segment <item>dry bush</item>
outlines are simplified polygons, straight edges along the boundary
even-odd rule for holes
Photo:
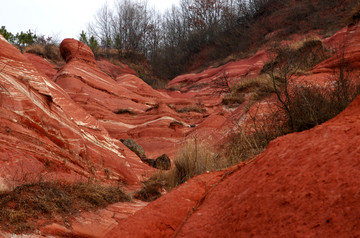
[[[166,86],[168,82],[168,81],[156,78],[155,78],[152,76],[148,77],[144,77],[142,78],[144,82],[151,86],[154,89],[162,89],[166,88]]]
[[[248,78],[244,79],[238,83],[231,87],[230,92],[224,96],[223,101],[222,101],[224,105],[232,106],[236,106],[243,103],[245,100],[245,95],[249,93],[251,103],[262,99],[274,92],[273,84],[270,78],[267,75],[263,74],[255,78]]]
[[[225,156],[227,157],[230,165],[234,165],[246,160],[250,159],[259,154],[265,149],[269,142],[266,138],[267,136],[266,134],[258,133],[247,133],[242,130],[231,138],[231,140],[226,146]]]
[[[268,109],[270,109],[268,113],[260,112],[260,103],[258,103],[255,112],[247,112],[247,118],[249,119],[249,123],[239,125],[239,131],[232,136],[230,141],[223,146],[223,156],[227,158],[229,165],[234,165],[240,162],[248,160],[261,153],[267,146],[270,141],[280,136],[285,134],[284,128],[282,122],[284,119],[282,115],[277,113],[277,111],[272,110],[270,104]]]
[[[245,95],[242,93],[235,92],[231,92],[231,93],[224,95],[224,96],[222,100],[222,104],[223,104],[230,107],[237,106],[245,102]]]
[[[339,68],[335,70],[331,78],[333,83],[331,87],[324,88],[312,86],[298,87],[295,88],[293,93],[289,102],[289,107],[293,116],[294,126],[294,131],[301,131],[309,129],[331,119],[343,111],[360,93],[360,84],[356,81],[355,76],[352,71],[347,65],[342,65],[341,62]]]
[[[43,46],[44,45],[37,44],[33,44],[35,45],[28,46],[24,51],[25,53],[29,53],[37,55],[43,57],[45,57],[45,50]]]
[[[36,44],[28,46],[27,46],[24,51],[26,53],[30,53],[58,62],[56,61],[61,61],[62,59],[60,51],[59,46],[54,44]]]
[[[197,139],[190,139],[184,143],[176,155],[173,168],[169,171],[161,171],[151,176],[151,178],[143,183],[143,188],[136,193],[135,198],[147,201],[151,201],[156,199],[161,196],[162,189],[169,191],[193,177],[208,171],[223,169],[229,166],[229,164],[227,160],[211,150],[209,145],[198,141]]]
[[[272,55],[270,61],[266,64],[264,66],[261,72],[266,74],[269,76],[272,83],[277,100],[277,105],[279,109],[279,113],[282,113],[287,119],[287,123],[291,131],[296,131],[296,124],[293,111],[295,107],[292,104],[294,95],[296,94],[296,86],[293,81],[302,71],[306,71],[310,69],[327,57],[326,51],[320,40],[309,40],[295,46],[287,45],[281,47],[277,46],[274,46],[271,51]]]
[[[284,76],[284,73],[293,75],[305,72],[311,69],[319,63],[331,56],[330,50],[323,46],[323,44],[321,40],[314,38],[306,39],[290,45],[281,46],[275,45],[269,50],[272,55],[270,61],[263,66],[261,73],[269,74],[270,77],[275,77],[280,78]]]
[[[350,15],[350,17],[347,21],[347,22],[349,25],[353,25],[357,24],[360,20],[360,3],[357,3],[353,9]]]
[[[12,232],[18,233],[29,232],[36,229],[36,220],[40,218],[50,218],[63,217],[83,211],[100,208],[112,203],[130,201],[130,198],[118,187],[112,187],[91,183],[78,183],[72,184],[57,182],[39,182],[36,183],[18,186],[13,191],[0,193],[0,223],[3,228]]]
[[[45,58],[50,59],[57,62],[57,61],[61,61],[63,59],[61,55],[59,46],[54,44],[47,44],[44,46],[45,50]]]
[[[301,43],[294,47],[288,46],[273,49],[275,55],[269,63],[264,66],[263,71],[268,74],[273,84],[275,94],[278,98],[276,103],[278,110],[274,113],[280,115],[284,118],[282,125],[287,128],[282,131],[290,132],[301,131],[309,129],[326,121],[334,117],[347,107],[352,100],[360,93],[359,84],[355,82],[353,72],[348,62],[346,62],[344,54],[345,49],[340,46],[336,55],[338,62],[338,68],[334,72],[331,78],[334,84],[332,87],[318,87],[311,85],[297,85],[294,80],[302,70],[308,70],[323,60],[328,56],[328,52],[318,40],[311,40]]]
[[[185,107],[176,109],[177,114],[178,113],[182,113],[193,112],[202,113],[206,112],[206,110],[202,104],[198,103],[196,104],[195,104]]]
[[[197,139],[188,140],[179,151],[175,158],[174,163],[173,178],[170,185],[173,187],[175,187],[183,183],[192,177],[203,173],[207,171],[210,171],[225,168],[224,160],[219,157],[218,154],[210,150],[208,146],[203,143],[199,143]]]

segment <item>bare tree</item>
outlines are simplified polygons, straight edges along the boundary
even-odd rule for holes
[[[293,78],[300,68],[299,56],[297,51],[292,50],[288,45],[283,47],[274,47],[272,50],[272,56],[270,61],[266,67],[266,72],[270,77],[272,81],[274,90],[278,100],[278,107],[283,110],[288,118],[290,128],[294,131],[294,123],[293,112],[291,107],[292,101],[292,97],[290,93],[291,87],[291,83]]]
[[[106,49],[110,48],[112,44],[111,40],[112,38],[112,13],[110,7],[109,7],[106,2],[99,10],[96,14],[94,18],[94,22],[89,24],[88,27],[89,35],[93,35],[94,36],[98,39],[100,40],[100,44]]]
[[[149,10],[147,1],[118,0],[116,3],[116,12],[113,18],[112,24],[113,30],[113,35],[122,41],[122,46],[125,50],[129,50],[138,51],[145,53],[146,51],[146,34],[149,29],[154,29],[154,27],[149,27],[151,24],[151,15]]]

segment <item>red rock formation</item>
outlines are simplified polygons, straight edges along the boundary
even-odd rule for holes
[[[118,62],[119,66],[117,65],[115,65],[104,59],[102,59],[97,61],[97,66],[104,72],[110,76],[114,79],[116,79],[119,75],[124,74],[132,74],[136,75],[136,72],[127,65],[120,62]]]
[[[50,63],[40,56],[29,53],[25,53],[26,58],[35,66],[38,71],[44,73],[48,78],[52,79],[55,75],[57,71],[55,68],[57,66],[51,63]]]
[[[105,128],[93,117],[71,99],[65,91],[36,69],[27,58],[0,36],[0,80],[1,90],[0,129],[0,186],[1,190],[10,189],[18,184],[33,182],[42,179],[65,179],[70,181],[93,178],[111,181],[125,181],[130,185],[140,186],[139,179],[144,170],[144,166],[136,156],[119,142],[110,137]],[[108,180],[105,169],[111,172]],[[135,173],[138,168],[141,172]]]
[[[114,79],[105,73],[96,65],[93,62],[91,51],[87,46],[75,40],[69,39],[65,39],[61,45],[61,52],[64,52],[64,56],[67,60],[67,64],[61,68],[56,76],[55,82],[61,86],[72,98],[76,102],[80,105],[93,116],[98,119],[114,139],[123,139],[132,138],[144,148],[148,156],[155,158],[165,153],[173,155],[183,140],[186,133],[192,130],[189,126],[190,123],[201,123],[204,119],[202,113],[178,113],[176,110],[186,107],[194,106],[193,99],[188,96],[184,98],[171,97],[167,93],[154,90],[139,78],[132,74],[121,74]],[[214,106],[220,105],[221,101],[220,95],[216,95],[206,101],[204,106],[211,111]],[[175,129],[170,126],[172,121],[177,121],[183,123],[184,127]],[[111,64],[107,61],[107,65]]]
[[[184,139],[190,137],[205,139],[212,138],[215,144],[233,130],[237,121],[246,122],[245,110],[242,105],[234,111],[224,110],[215,80],[223,76],[228,77],[230,82],[257,75],[268,57],[265,51],[259,51],[255,56],[236,62],[232,62],[218,68],[210,68],[198,74],[190,74],[177,77],[168,85],[176,91],[154,90],[133,74],[121,73],[107,62],[96,62],[90,49],[85,45],[75,40],[67,39],[62,42],[61,51],[67,63],[54,77],[56,84],[38,70],[22,54],[0,37],[0,82],[1,87],[0,130],[0,190],[39,179],[65,179],[70,180],[95,178],[104,182],[121,181],[130,185],[128,189],[139,188],[139,180],[147,178],[153,169],[141,162],[139,158],[121,143],[118,139],[131,137],[145,149],[147,155],[154,158],[164,153],[173,155]],[[45,235],[91,237],[167,237],[171,236],[196,237],[258,236],[262,237],[289,236],[309,236],[358,235],[360,208],[358,204],[360,184],[356,178],[360,168],[359,157],[360,128],[359,124],[360,102],[359,97],[349,108],[336,118],[309,131],[284,136],[273,141],[265,152],[253,160],[223,171],[208,173],[196,177],[149,205],[137,201],[133,203],[115,204],[95,212],[86,212],[70,218],[71,228],[55,224],[47,224],[39,229]],[[353,26],[324,41],[327,45],[333,45],[344,37],[350,46],[345,51],[345,59],[355,68],[359,67],[359,26]],[[313,68],[312,75],[306,75],[300,79],[324,85],[338,63],[333,57]],[[104,170],[112,172],[108,176]]]
[[[212,94],[217,92],[222,89],[216,82],[222,79],[226,79],[229,83],[230,86],[237,82],[239,82],[240,78],[249,77],[254,77],[258,75],[263,66],[268,60],[268,56],[266,50],[261,50],[254,55],[254,56],[237,61],[230,62],[222,66],[215,68],[211,67],[205,70],[200,73],[194,74],[187,74],[181,75],[172,80],[168,85],[167,88],[180,90],[182,92],[197,92],[203,94]]]
[[[359,236],[360,216],[360,207],[358,203],[360,182],[357,177],[360,166],[360,150],[358,146],[360,142],[360,97],[358,97],[345,111],[332,120],[310,130],[281,137],[271,142],[266,151],[253,160],[224,171],[197,176],[128,218],[105,235],[111,237],[147,237],[245,237],[256,236],[263,237],[312,236],[340,237]],[[356,72],[359,68],[358,63],[360,30],[358,25],[341,31],[332,38],[328,39],[324,42],[334,42],[339,39],[338,34],[344,34],[346,47],[344,56]],[[303,77],[297,83],[304,79],[323,85],[331,80],[330,76],[339,65],[339,60],[336,55],[315,67],[313,74]],[[212,125],[217,131],[230,127],[229,119],[213,115],[199,125],[198,132]],[[241,106],[234,112],[235,116],[243,114]]]
[[[210,174],[205,174],[192,179],[185,184],[152,203],[131,217],[122,222],[115,228],[107,233],[106,237],[144,237],[148,236],[183,237],[248,237],[252,236],[267,237],[307,236],[346,237],[359,235],[360,218],[359,193],[360,182],[358,178],[360,151],[358,146],[360,142],[360,98],[358,98],[344,112],[334,119],[309,131],[287,135],[272,141],[265,152],[252,161],[240,164],[231,170]]]

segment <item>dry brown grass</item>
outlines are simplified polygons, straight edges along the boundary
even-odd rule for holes
[[[227,106],[231,107],[235,107],[240,105],[245,102],[245,94],[243,93],[231,92],[231,93],[224,95],[223,100],[222,98],[222,103]]]
[[[151,201],[156,199],[161,196],[161,190],[164,189],[169,191],[193,177],[208,171],[223,169],[229,166],[229,162],[223,157],[211,149],[209,145],[205,144],[204,142],[200,142],[196,139],[188,139],[179,150],[175,158],[173,168],[169,171],[161,171],[151,176],[151,178],[143,183],[144,185],[143,189],[136,193],[135,198],[147,201]]]
[[[60,217],[64,218],[68,215],[77,213],[81,211],[85,211],[104,207],[109,204],[119,202],[129,201],[131,199],[118,187],[103,186],[99,184],[89,183],[78,183],[72,184],[57,182],[40,182],[29,184],[16,187],[13,191],[0,193],[0,224],[3,229],[11,232],[20,233],[35,231],[37,225],[36,220],[40,218],[55,219]]]
[[[39,44],[35,44],[33,45],[27,46],[24,50],[25,53],[30,53],[55,61],[55,62],[62,61],[62,57],[60,51],[59,46],[54,44],[45,44],[47,45]]]
[[[206,111],[206,110],[202,104],[198,103],[196,104],[195,104],[188,106],[180,108],[177,108],[176,111],[178,113],[186,113],[190,112],[205,113]]]
[[[301,74],[310,70],[319,63],[331,56],[331,50],[327,49],[323,44],[321,40],[315,37],[306,38],[296,43],[288,44],[284,46],[274,45],[270,52],[272,56],[270,61],[264,65],[261,71],[262,74],[269,74],[269,72],[277,77],[277,76],[281,77],[282,72],[278,72],[285,69],[292,71],[296,71],[296,74]]]
[[[360,3],[357,3],[353,9],[348,20],[347,19],[347,23],[350,25],[353,25],[359,22],[360,20]]]
[[[247,78],[234,85],[231,89],[231,92],[225,95],[223,99],[223,104],[229,106],[237,106],[245,102],[245,96],[248,95],[251,103],[262,99],[274,92],[274,88],[271,79],[267,75],[263,74],[255,78]]]

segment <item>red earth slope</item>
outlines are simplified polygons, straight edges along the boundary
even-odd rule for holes
[[[201,175],[192,179],[120,223],[105,236],[111,237],[148,237],[287,237],[291,236],[302,237],[360,237],[360,206],[358,202],[360,195],[360,182],[359,178],[360,164],[360,97],[358,97],[345,111],[335,118],[308,131],[283,136],[271,142],[266,151],[255,159],[247,163],[242,163],[235,167],[225,171]],[[354,71],[354,80],[360,80],[357,72],[359,72],[360,32],[359,25],[344,28],[332,37],[325,39],[323,43],[337,47],[345,44],[344,55],[346,61]],[[332,82],[332,74],[336,71],[340,61],[337,55],[334,56],[315,67],[310,75],[303,76],[299,79],[324,86]],[[218,125],[217,131],[234,118],[229,118],[222,124]],[[240,106],[233,115],[242,115]]]
[[[359,178],[360,164],[360,98],[357,98],[344,112],[332,120],[309,131],[287,135],[272,141],[265,152],[248,164],[239,164],[232,172],[226,171],[210,175],[206,174],[194,178],[165,196],[150,204],[145,208],[123,222],[108,233],[105,237],[169,237],[175,234],[179,237],[287,237],[291,236],[328,237],[355,237],[360,235],[360,206],[358,202],[360,198],[360,182]],[[219,180],[218,184],[214,183],[214,179]]]

